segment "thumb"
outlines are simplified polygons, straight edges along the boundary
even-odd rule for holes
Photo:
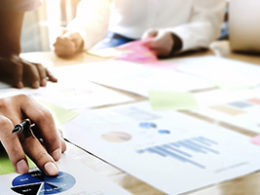
[[[148,30],[146,33],[145,32],[143,37],[144,39],[147,38],[153,38],[157,36],[158,34],[158,30],[154,29],[152,29]]]

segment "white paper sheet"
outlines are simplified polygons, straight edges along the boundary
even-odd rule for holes
[[[254,85],[260,83],[260,66],[255,65],[235,60],[225,59],[223,58],[207,56],[208,57],[202,57],[182,58],[169,60],[168,62],[178,64],[177,68],[178,70],[189,74],[195,76],[206,79],[213,82],[217,84],[226,83],[237,83],[241,85]]]
[[[109,86],[145,96],[148,96],[148,91],[153,90],[162,90],[185,91],[196,90],[215,87],[214,85],[204,79],[202,79],[185,74],[181,73],[175,71],[174,66],[167,66],[145,65],[130,62],[120,61],[108,61],[100,63],[94,63],[85,68],[85,73],[89,79],[89,80]]]
[[[100,86],[89,81],[84,77],[79,76],[77,72],[81,73],[81,69],[79,69],[75,72],[71,71],[73,69],[69,69],[65,68],[54,68],[53,71],[59,80],[58,84],[49,82],[46,87],[42,87],[38,89],[33,89],[29,88],[19,89],[12,88],[0,90],[0,97],[14,95],[23,93],[35,97],[40,97],[49,102],[62,107],[69,109],[74,109],[94,107],[100,106],[120,103],[132,101],[134,99],[119,93],[107,88]]]
[[[202,115],[242,128],[260,133],[260,88],[250,88],[252,89],[236,90],[218,90],[207,92],[199,93],[195,95],[195,97],[199,105],[199,109],[192,111]]]
[[[50,194],[73,195],[113,195],[117,194],[124,195],[131,195],[127,191],[121,188],[106,178],[96,173],[92,170],[81,163],[74,159],[72,154],[71,156],[68,150],[62,157],[58,164],[60,170],[60,174],[56,177],[47,177],[45,176],[41,178],[42,174],[36,169],[32,170],[30,174],[21,175],[14,173],[0,176],[0,195],[16,195],[20,194],[31,195],[33,194],[38,195]],[[22,193],[15,193],[20,192]]]
[[[147,102],[122,106],[107,109],[93,110],[82,114],[66,126],[64,134],[66,138],[112,164],[153,186],[169,194],[177,194],[186,192],[244,175],[252,172],[260,168],[259,161],[255,156],[260,156],[260,148],[250,143],[250,138],[227,129],[175,112],[153,112]]]

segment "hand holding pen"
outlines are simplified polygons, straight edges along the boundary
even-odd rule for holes
[[[64,152],[66,148],[64,140],[60,136],[56,129],[53,118],[47,110],[32,99],[24,95],[20,95],[7,98],[0,99],[0,139],[17,173],[25,173],[29,171],[28,163],[26,159],[26,155],[30,157],[39,168],[47,175],[54,176],[58,174],[58,169],[55,162],[59,160],[62,152]],[[33,127],[33,132],[31,131]]]

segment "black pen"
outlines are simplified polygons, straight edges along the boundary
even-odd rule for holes
[[[20,123],[16,125],[15,126],[13,130],[12,129],[12,133],[20,133],[24,131],[25,130],[32,130],[30,129],[36,125],[33,123],[31,123],[31,120],[27,118],[25,119]]]

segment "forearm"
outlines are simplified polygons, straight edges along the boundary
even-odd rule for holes
[[[212,1],[204,0],[206,1],[199,0],[195,0],[193,8],[192,15],[189,22],[172,28],[164,29],[171,32],[179,36],[183,43],[181,51],[185,51],[200,48],[207,48],[211,42],[215,40],[219,36],[222,23],[224,15],[226,3],[225,0],[210,0]]]
[[[68,27],[69,30],[79,32],[82,37],[84,41],[84,49],[88,49],[92,47],[95,43],[102,39],[107,31],[108,27],[109,20],[110,14],[110,0],[83,0],[79,5],[77,11],[77,15],[76,17],[71,23]]]
[[[0,56],[3,57],[8,57],[12,55],[19,55],[21,50],[20,43],[21,32],[24,14],[24,12],[3,11],[1,11],[0,14]]]

